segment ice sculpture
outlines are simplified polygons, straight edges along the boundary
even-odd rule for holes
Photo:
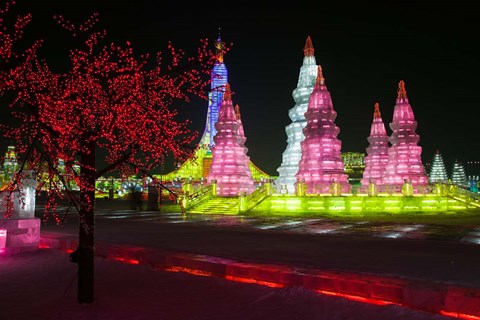
[[[216,52],[216,61],[211,72],[211,90],[209,93],[209,101],[206,124],[204,133],[200,142],[200,145],[214,146],[214,137],[216,134],[215,124],[218,120],[220,107],[222,102],[222,98],[225,90],[225,86],[228,81],[228,71],[223,59],[223,54],[225,46],[221,39],[220,34],[215,42]]]
[[[429,182],[432,183],[446,183],[448,180],[448,176],[445,165],[443,159],[443,158],[439,150],[436,150],[436,152],[433,159],[429,177]]]
[[[217,132],[214,138],[215,145],[212,148],[212,163],[207,179],[211,183],[216,179],[217,187],[217,194],[221,196],[237,196],[242,193],[248,194],[254,191],[255,187],[251,172],[249,166],[249,158],[247,155],[247,149],[244,144],[246,139],[243,133],[243,128],[241,121],[237,120],[237,115],[233,107],[230,87],[227,82],[222,104],[220,108],[218,120],[215,125]]]
[[[38,250],[40,239],[40,219],[35,216],[35,205],[37,183],[34,170],[24,170],[20,173],[22,177],[21,187],[9,194],[9,191],[4,191],[0,193],[0,253],[4,252],[17,253]],[[9,201],[13,201],[13,209],[11,218],[5,218],[7,201],[7,197],[10,197]]]
[[[313,45],[310,37],[308,35],[304,49],[304,53],[303,64],[300,70],[297,86],[292,93],[295,104],[293,108],[289,110],[289,116],[293,123],[286,126],[287,142],[287,146],[282,156],[282,165],[276,170],[280,173],[277,184],[281,187],[286,188],[288,193],[295,193],[294,184],[296,180],[295,176],[298,170],[298,166],[301,156],[301,148],[300,143],[305,138],[302,131],[306,124],[304,115],[307,109],[309,98],[314,86],[317,75],[317,67],[315,58]]]
[[[7,232],[7,230],[5,229],[0,229],[0,254],[4,252],[6,244]]]
[[[228,82],[228,71],[224,61],[225,45],[219,34],[215,42],[216,54],[216,60],[211,71],[211,89],[208,93],[209,98],[205,129],[199,143],[198,147],[196,148],[194,156],[177,167],[177,169],[161,176],[162,181],[179,181],[189,179],[203,183],[210,170],[212,153],[211,150],[214,144],[214,137],[216,133],[215,123],[218,119],[219,111],[221,105],[226,83]],[[250,161],[250,170],[255,181],[259,181],[274,178],[263,171]]]
[[[469,183],[467,179],[464,167],[458,160],[455,160],[452,171],[452,180],[453,184],[457,185],[463,188],[467,188],[469,187]]]
[[[337,137],[340,131],[334,122],[336,118],[337,114],[333,107],[331,97],[324,80],[321,67],[318,65],[317,79],[313,90],[310,96],[307,110],[305,114],[306,124],[303,133],[305,137],[301,144],[301,158],[299,163],[299,167],[296,177],[297,181],[306,183],[306,192],[310,194],[315,193],[334,193],[337,195],[340,193],[346,193],[350,191],[351,186],[348,182],[348,176],[345,172],[344,168],[344,164],[341,157],[341,142]]]
[[[250,163],[250,159],[247,154],[248,150],[245,146],[246,137],[245,136],[243,125],[241,118],[240,108],[238,104],[237,104],[234,109],[236,118],[239,124],[238,132],[240,144],[243,146],[244,150],[243,156],[245,159],[246,163]],[[247,170],[247,174],[248,174],[250,178],[254,178],[252,176],[251,168],[250,170]]]
[[[418,144],[420,137],[415,131],[417,126],[411,106],[407,97],[404,80],[399,82],[397,99],[394,109],[393,120],[390,124],[390,127],[393,131],[389,139],[391,146],[388,151],[388,161],[386,169],[386,175],[383,183],[396,191],[400,191],[405,182],[411,183],[415,191],[418,192],[419,187],[428,185],[428,181],[421,158],[422,149]]]
[[[384,177],[388,159],[388,137],[383,120],[382,119],[379,104],[375,102],[374,109],[373,121],[371,125],[370,135],[367,139],[370,145],[366,149],[367,155],[365,158],[365,168],[363,174],[363,178],[360,183],[364,186],[368,186],[371,182],[376,185],[381,185]]]

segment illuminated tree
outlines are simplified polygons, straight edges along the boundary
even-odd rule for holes
[[[78,288],[78,300],[82,303],[92,303],[94,275],[95,180],[105,174],[117,170],[127,176],[141,172],[146,173],[162,163],[170,154],[181,162],[192,155],[192,144],[198,135],[188,129],[189,121],[178,120],[177,102],[189,102],[192,95],[206,99],[205,90],[209,82],[209,72],[214,61],[214,54],[207,49],[207,40],[202,40],[195,56],[187,57],[184,51],[175,49],[170,42],[167,47],[168,56],[159,51],[152,60],[148,54],[137,55],[129,42],[104,44],[106,34],[104,30],[93,32],[92,29],[98,20],[98,14],[94,14],[78,27],[62,16],[55,16],[56,20],[77,39],[85,38],[78,47],[70,51],[70,67],[65,73],[54,73],[45,61],[38,58],[35,52],[22,62],[15,74],[9,73],[6,90],[14,97],[11,103],[12,115],[17,121],[5,121],[0,127],[1,134],[16,141],[18,152],[24,154],[29,166],[41,174],[51,175],[59,158],[63,159],[68,176],[74,176],[80,191],[79,199],[67,194],[80,215],[79,244],[71,259],[77,259],[79,267]],[[59,189],[54,185],[50,188],[47,209],[60,222],[55,211],[55,195],[59,195]],[[96,166],[97,157],[104,154],[107,166],[101,169]],[[73,169],[74,164],[81,168],[78,176]],[[2,43],[0,47],[10,49],[8,44]],[[41,163],[48,163],[45,169]]]

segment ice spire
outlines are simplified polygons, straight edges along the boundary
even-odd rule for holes
[[[306,43],[304,49],[304,55],[307,56],[314,56],[314,49],[310,36],[308,36],[306,40]]]
[[[376,104],[375,102],[374,109],[374,114],[373,119],[376,120],[374,119],[378,119],[380,118],[381,120],[381,114],[378,102]]]
[[[231,101],[232,99],[232,94],[231,89],[229,83],[226,83],[225,87],[225,91],[223,97],[223,101],[227,101],[227,100]]]
[[[318,86],[323,85],[325,84],[325,80],[323,76],[323,73],[321,65],[318,65],[317,74],[315,85]]]
[[[405,84],[403,80],[402,79],[399,83],[397,93],[397,103],[403,101],[408,103],[407,92],[406,94]]]
[[[222,43],[220,29],[219,27],[218,35],[217,39],[215,43],[216,53],[216,58],[218,63],[223,63],[223,54],[225,47],[225,45],[223,41]]]
[[[281,166],[276,170],[279,172],[278,185],[281,188],[286,188],[287,193],[295,193],[294,185],[296,178],[295,176],[298,170],[298,166],[301,156],[301,148],[300,143],[305,138],[302,131],[306,124],[305,116],[308,106],[308,101],[317,77],[317,68],[312,41],[308,35],[304,49],[303,65],[301,66],[297,85],[292,94],[295,104],[293,108],[289,110],[289,116],[292,121],[285,129],[287,136],[287,145],[286,149],[283,153]]]
[[[331,96],[326,86],[321,67],[319,65],[315,86],[310,96],[307,110],[305,114],[306,125],[303,131],[305,138],[301,143],[301,158],[296,176],[297,180],[305,182],[307,193],[330,193],[333,181],[341,187],[342,193],[346,193],[350,191],[351,187],[348,181],[348,176],[345,172],[343,163],[340,152],[341,148],[341,142],[337,137],[340,131],[334,122],[336,118],[337,114],[333,107]]]
[[[388,162],[388,138],[384,124],[381,115],[379,104],[375,102],[374,108],[373,119],[370,131],[370,135],[367,139],[370,145],[366,149],[367,155],[365,158],[365,168],[363,174],[363,178],[360,183],[365,186],[371,182],[381,186],[385,174],[386,166]]]
[[[390,124],[390,127],[393,131],[389,139],[391,146],[388,152],[389,157],[384,180],[384,184],[393,187],[397,191],[401,188],[405,181],[411,182],[415,190],[418,191],[418,187],[428,185],[428,181],[421,158],[422,148],[417,145],[420,139],[419,135],[415,132],[417,125],[411,106],[408,100],[404,81],[399,81],[396,103],[394,109],[393,120]]]
[[[244,192],[248,194],[254,191],[255,188],[254,183],[249,165],[250,160],[247,154],[247,149],[244,144],[246,139],[242,132],[244,130],[239,128],[243,125],[238,120],[232,102],[230,84],[225,84],[225,92],[221,106],[218,120],[215,125],[218,133],[214,138],[215,146],[212,150],[212,162],[207,179],[211,183],[213,179],[217,181],[217,194],[221,196],[236,196]]]
[[[241,122],[241,117],[240,108],[238,104],[235,107],[235,112],[237,120],[240,120]]]

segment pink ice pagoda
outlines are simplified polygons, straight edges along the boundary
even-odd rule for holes
[[[370,145],[366,149],[367,155],[365,158],[365,168],[363,174],[363,178],[360,183],[365,186],[369,185],[371,183],[378,185],[382,185],[382,180],[385,175],[386,168],[388,161],[388,140],[389,140],[381,114],[379,104],[375,102],[374,109],[373,121],[371,125],[370,135],[367,139]]]
[[[390,127],[393,131],[389,139],[391,144],[388,153],[388,161],[386,169],[386,174],[383,183],[387,186],[393,187],[398,192],[406,182],[412,184],[414,190],[418,192],[419,187],[428,186],[428,178],[425,172],[421,157],[422,148],[417,145],[420,139],[419,135],[415,131],[417,126],[411,106],[407,97],[404,80],[399,82],[398,95],[394,109],[393,120]]]
[[[227,82],[222,103],[220,107],[218,119],[215,125],[217,132],[214,138],[215,145],[212,149],[212,162],[207,179],[210,183],[216,181],[217,185],[217,195],[222,196],[237,196],[242,193],[248,194],[254,191],[254,183],[249,166],[249,158],[247,155],[247,149],[244,144],[246,139],[243,133],[243,127],[239,118],[239,111],[237,107],[237,114],[233,106],[230,87]]]
[[[332,193],[332,187],[340,188],[342,193],[346,193],[350,191],[351,187],[348,181],[348,176],[345,172],[344,168],[344,164],[341,157],[341,142],[337,137],[340,131],[334,122],[338,113],[334,110],[330,94],[326,86],[321,67],[319,65],[315,85],[309,99],[308,108],[305,113],[306,125],[303,131],[305,137],[301,144],[301,158],[296,178],[298,182],[304,182],[306,185],[306,193],[314,194],[327,193]]]
[[[244,151],[242,155],[244,157],[244,161],[246,161],[246,163],[250,163],[250,159],[247,154],[248,150],[244,145],[246,138],[244,132],[243,124],[241,118],[240,108],[238,104],[235,107],[235,115],[237,120],[239,124],[238,132],[239,140],[244,149]],[[250,178],[254,179],[252,177],[251,169],[247,170],[247,174]]]

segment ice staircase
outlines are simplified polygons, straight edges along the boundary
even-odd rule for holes
[[[250,194],[237,197],[229,197],[213,196],[213,189],[211,185],[201,189],[191,195],[187,196],[187,200],[185,206],[186,212],[195,213],[216,214],[214,213],[223,214],[235,214],[247,212],[256,206],[272,193],[272,187],[270,183],[267,183],[258,188]]]
[[[239,211],[239,201],[238,197],[212,197],[207,200],[202,202],[197,205],[192,207],[187,210],[190,213],[215,214],[237,214]]]
[[[446,196],[461,202],[468,204],[468,205],[480,208],[480,195],[476,193],[457,187],[451,187],[451,185],[446,185]]]

